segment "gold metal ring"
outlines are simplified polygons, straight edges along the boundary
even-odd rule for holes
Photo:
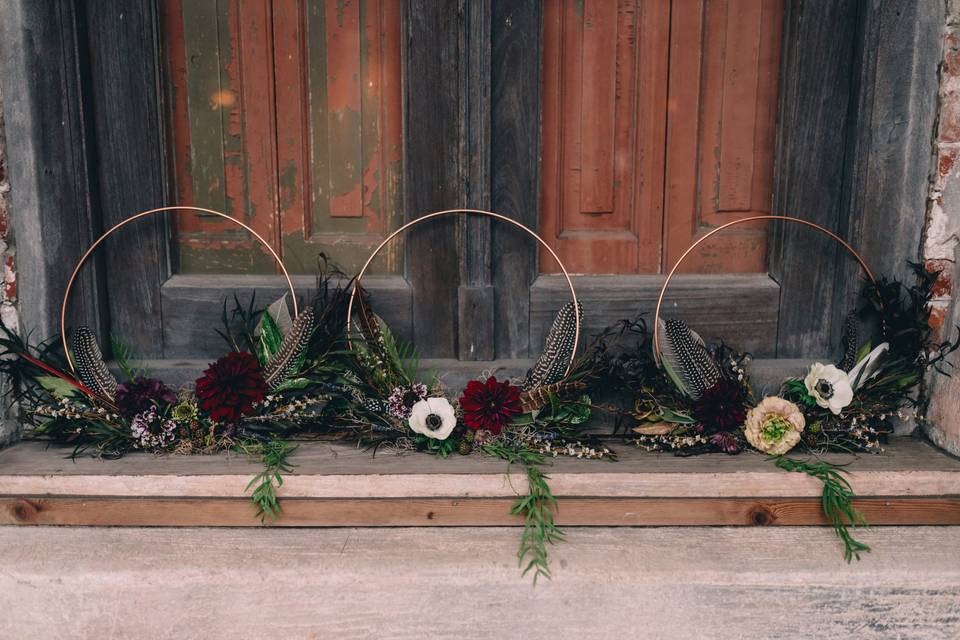
[[[653,335],[654,356],[657,365],[662,367],[658,328],[662,305],[666,290],[672,278],[681,264],[694,249],[713,235],[729,227],[752,221],[769,220],[797,223],[814,229],[830,237],[846,249],[857,261],[871,282],[876,286],[876,278],[861,255],[847,242],[833,232],[822,226],[812,222],[794,217],[778,215],[763,215],[743,218],[726,223],[715,228],[696,240],[680,257],[673,266],[662,286],[658,297],[655,313]]]
[[[579,341],[581,325],[580,315],[577,311],[579,305],[573,283],[567,271],[559,258],[552,248],[539,236],[531,229],[519,222],[504,215],[489,211],[476,209],[461,209],[457,208],[439,211],[424,215],[408,222],[393,232],[380,243],[368,258],[355,278],[348,305],[346,324],[348,346],[352,347],[350,336],[354,302],[361,279],[372,262],[379,253],[391,240],[411,227],[437,217],[454,214],[474,214],[489,217],[509,223],[530,235],[543,247],[549,252],[561,270],[569,288],[575,312],[576,323],[573,348],[567,367],[565,375],[569,374],[574,362]]]
[[[66,326],[66,316],[70,293],[80,270],[90,256],[105,239],[122,227],[138,219],[149,216],[170,211],[190,211],[207,213],[230,221],[246,230],[262,244],[274,259],[282,272],[290,292],[295,317],[299,313],[295,290],[291,278],[278,254],[262,236],[249,226],[241,221],[226,214],[210,209],[191,206],[182,205],[157,208],[141,212],[116,224],[101,235],[86,251],[82,256],[73,271],[68,281],[61,305],[60,321],[61,341],[70,369],[75,372],[75,367],[68,344]]]

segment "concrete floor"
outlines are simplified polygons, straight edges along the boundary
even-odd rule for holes
[[[824,528],[578,528],[568,530],[568,541],[553,550],[554,581],[533,586],[519,575],[514,555],[520,530],[510,528],[276,529],[104,528],[0,527],[0,553],[4,559],[0,580],[0,638],[149,638],[204,639],[227,638],[678,638],[959,638],[960,626],[960,527],[876,527],[861,534],[875,550],[858,563],[844,564],[838,541]]]

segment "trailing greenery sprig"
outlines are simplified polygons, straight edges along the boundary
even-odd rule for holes
[[[549,477],[538,467],[546,462],[543,455],[521,446],[514,446],[501,442],[494,442],[480,447],[484,452],[505,460],[510,464],[523,464],[526,470],[528,482],[528,493],[517,500],[511,507],[511,515],[522,515],[525,521],[518,552],[518,561],[523,570],[523,575],[533,572],[534,585],[540,577],[551,578],[547,545],[561,542],[565,535],[555,523],[554,515],[558,507],[557,501],[548,484]]]
[[[291,472],[294,467],[288,460],[297,447],[284,440],[272,440],[266,443],[254,442],[240,444],[236,447],[239,452],[256,457],[263,466],[263,470],[254,476],[248,484],[244,491],[252,490],[251,499],[258,509],[257,514],[262,524],[266,524],[267,519],[274,521],[282,510],[277,497],[277,491],[283,484],[282,474]]]
[[[869,546],[855,539],[850,532],[850,527],[864,527],[868,525],[862,513],[853,506],[854,491],[843,474],[847,472],[839,466],[824,461],[806,462],[784,457],[773,458],[777,467],[790,472],[804,473],[823,482],[822,503],[823,513],[829,518],[836,534],[844,544],[844,558],[849,563],[854,558],[860,560],[860,551],[870,551]]]

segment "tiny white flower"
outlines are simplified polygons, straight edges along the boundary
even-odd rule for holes
[[[812,365],[809,372],[804,381],[808,393],[820,407],[829,409],[834,415],[838,415],[853,399],[853,391],[847,373],[832,365],[827,365],[817,362]]]
[[[429,397],[416,403],[412,406],[408,424],[412,430],[433,439],[444,440],[448,438],[456,425],[456,419],[454,409],[446,398]]]

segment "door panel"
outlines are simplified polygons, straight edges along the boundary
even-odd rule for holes
[[[712,228],[735,219],[771,212],[779,63],[783,8],[780,0],[691,0],[673,3],[670,86],[666,161],[664,261],[662,268],[668,270],[695,239]],[[742,225],[713,237],[685,262],[682,270],[709,273],[766,272],[767,228],[762,222],[752,228]],[[701,47],[689,47],[688,42],[701,42]]]
[[[543,165],[540,222],[545,235],[571,271],[589,273],[657,273],[669,268],[698,235],[729,220],[770,211],[782,4],[777,0],[621,0],[617,3],[594,0],[565,0],[544,5],[543,114]],[[763,224],[751,229],[739,229],[712,240],[688,261],[687,269],[703,272],[765,271],[766,229]],[[546,253],[541,252],[541,272],[557,271]]]
[[[316,271],[317,255],[323,251],[346,272],[356,272],[372,248],[401,223],[400,192],[400,4],[389,0],[367,0],[345,3],[311,0],[219,0],[212,2],[170,1],[163,6],[171,78],[172,125],[177,201],[223,210],[249,223],[279,251],[291,272],[310,274]],[[268,255],[228,222],[199,215],[181,217],[176,224],[176,273],[269,273],[275,270]],[[372,273],[399,273],[402,268],[402,242],[390,247],[372,268]]]
[[[633,0],[615,2],[563,0],[544,4],[543,105],[543,155],[540,227],[570,271],[601,273],[655,272],[658,268],[662,217],[662,194],[670,4],[658,1],[640,2]],[[541,250],[541,271],[557,272],[558,268],[547,253]]]

